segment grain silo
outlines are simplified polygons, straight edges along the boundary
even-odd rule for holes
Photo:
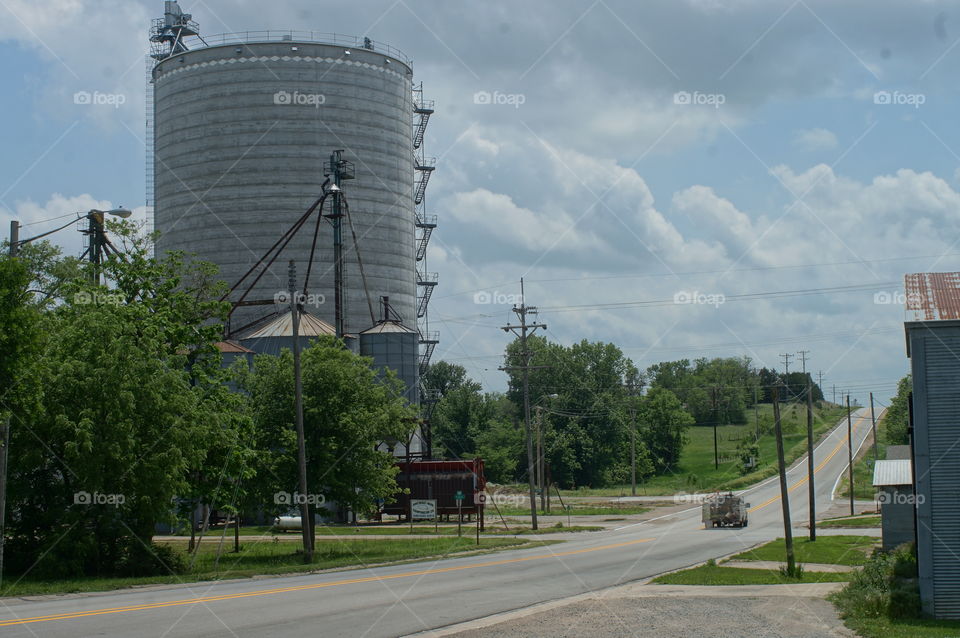
[[[425,189],[435,163],[423,155],[423,133],[433,109],[413,83],[412,61],[399,50],[368,38],[299,31],[261,31],[201,37],[198,25],[173,2],[167,1],[164,18],[154,21],[151,33],[153,64],[148,92],[148,171],[152,165],[153,226],[160,234],[156,252],[182,251],[218,265],[222,279],[231,286],[250,270],[322,193],[327,165],[335,152],[354,168],[342,190],[349,201],[351,227],[344,228],[344,333],[358,334],[375,322],[370,301],[387,295],[393,310],[406,326],[415,326],[420,350],[413,354],[412,366],[424,370],[437,339],[427,326],[427,305],[437,278],[426,270],[426,247],[436,219],[425,214]],[[268,301],[287,289],[287,259],[296,260],[298,273],[306,273],[310,254],[314,254],[309,291],[320,301],[306,309],[313,315],[334,325],[334,251],[331,224],[319,223],[296,233],[279,260],[265,270],[247,299]],[[237,306],[231,318],[229,338],[243,338],[243,327],[277,316],[275,304]]]

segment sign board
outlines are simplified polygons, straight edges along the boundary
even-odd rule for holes
[[[464,500],[465,497],[463,492],[459,490],[454,494],[454,499],[459,502]]]
[[[410,508],[411,520],[428,520],[437,518],[437,499],[410,499]]]

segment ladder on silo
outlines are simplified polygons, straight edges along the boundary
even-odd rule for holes
[[[439,331],[434,331],[423,333],[418,330],[419,336],[419,344],[424,347],[420,353],[419,370],[420,376],[425,375],[428,368],[434,350],[439,341]]]
[[[415,168],[419,175],[415,185],[415,191],[414,200],[416,205],[420,205],[423,202],[428,182],[432,173],[435,169],[436,158],[417,158],[415,164]]]
[[[430,101],[418,103],[414,103],[414,113],[419,116],[415,129],[413,141],[414,149],[419,149],[423,142],[425,133],[430,117],[434,111],[433,106],[434,102]]]
[[[417,215],[416,227],[420,232],[417,239],[416,261],[423,261],[426,256],[426,250],[433,230],[437,224],[437,215],[427,216]]]
[[[422,291],[418,298],[417,318],[423,318],[426,314],[427,308],[434,289],[437,284],[438,273],[422,273],[418,271],[417,276],[417,285],[421,287]]]

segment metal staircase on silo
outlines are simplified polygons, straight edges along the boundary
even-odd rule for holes
[[[427,250],[432,233],[437,224],[437,217],[426,213],[426,190],[436,164],[436,158],[427,158],[423,147],[425,132],[431,116],[434,112],[434,100],[424,100],[422,82],[413,88],[413,155],[416,178],[414,186],[416,241],[415,255],[417,264],[417,325],[420,345],[418,366],[420,377],[420,404],[425,458],[432,457],[430,421],[434,406],[439,399],[439,391],[427,387],[423,381],[439,338],[439,332],[429,330],[429,303],[437,282],[437,274],[427,271]]]

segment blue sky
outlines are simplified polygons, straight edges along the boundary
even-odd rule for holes
[[[644,366],[666,358],[749,355],[760,365],[778,365],[777,353],[810,349],[812,367],[864,400],[869,387],[886,396],[907,368],[903,347],[901,305],[873,303],[876,292],[896,292],[904,272],[960,269],[955,242],[959,201],[960,133],[956,124],[960,54],[960,9],[950,2],[676,0],[636,3],[623,0],[456,4],[434,0],[263,3],[183,0],[205,34],[286,27],[369,36],[401,48],[414,59],[415,75],[438,105],[426,139],[431,153],[441,156],[427,201],[439,220],[428,266],[442,278],[431,306],[432,328],[442,332],[436,356],[463,364],[490,389],[503,388],[504,376],[496,370],[506,339],[497,327],[512,318],[509,304],[475,304],[476,292],[514,294],[521,274],[528,280],[528,303],[543,307],[550,338],[567,343],[583,338],[613,341]],[[144,60],[149,19],[161,15],[163,3],[110,0],[1,1],[0,126],[5,152],[0,155],[0,221],[36,222],[97,205],[144,206]],[[577,310],[569,306],[669,299],[686,291],[729,297],[723,305],[650,304],[615,310]],[[824,294],[736,301],[737,294],[853,286]],[[476,93],[521,97],[522,104],[479,104]],[[683,104],[676,95],[703,95],[710,104]],[[86,92],[108,103],[76,104],[76,93]],[[60,238],[67,252],[79,249],[79,234]]]

